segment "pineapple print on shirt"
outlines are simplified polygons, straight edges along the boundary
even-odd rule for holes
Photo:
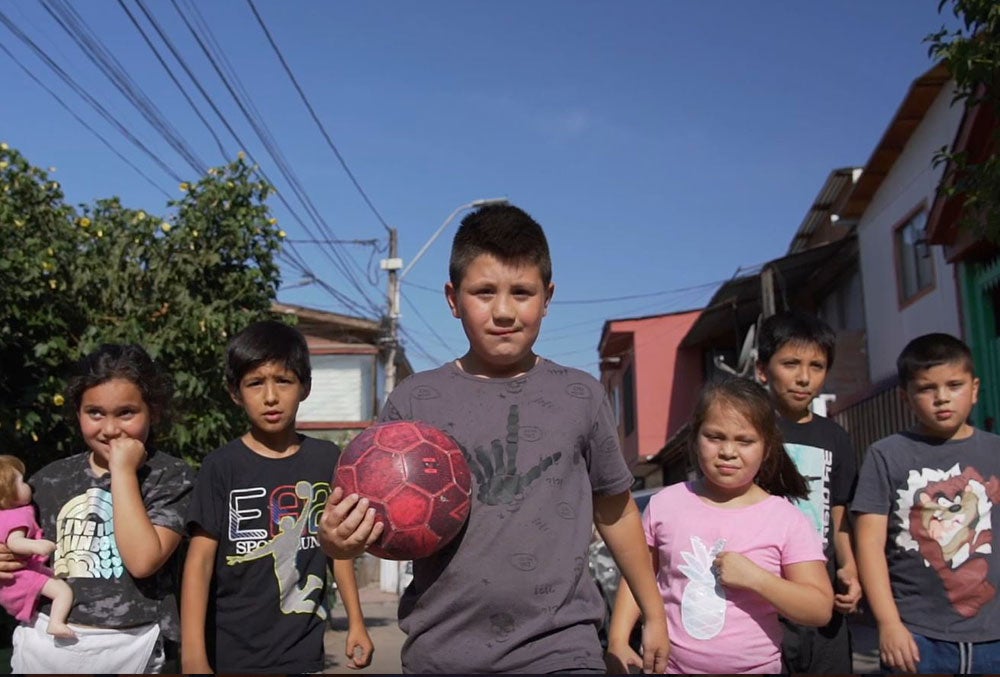
[[[693,535],[690,539],[692,550],[680,552],[685,562],[677,567],[690,581],[685,588],[681,602],[681,618],[684,629],[693,639],[706,640],[715,637],[722,629],[725,621],[726,605],[725,591],[718,582],[713,571],[714,558],[725,548],[726,539],[717,539],[709,550],[699,537]]]

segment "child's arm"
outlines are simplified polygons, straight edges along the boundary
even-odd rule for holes
[[[833,524],[833,538],[837,569],[836,574],[838,581],[843,587],[844,592],[834,594],[834,607],[837,612],[845,614],[855,612],[862,595],[862,589],[860,584],[853,546],[853,530],[846,506],[842,505],[836,505],[831,508]]]
[[[872,513],[861,513],[856,516],[859,571],[869,605],[877,622],[880,648],[880,657],[885,664],[898,670],[914,673],[920,659],[918,648],[910,632],[903,624],[893,597],[885,555],[888,521],[888,515]]]
[[[125,567],[134,578],[145,578],[157,572],[175,551],[182,539],[182,534],[166,527],[154,526],[150,519],[142,496],[137,472],[145,462],[147,452],[142,442],[131,438],[119,437],[111,441],[109,468],[111,472],[111,488],[115,529],[115,539]]]
[[[626,581],[641,611],[643,619],[643,667],[646,672],[665,673],[669,643],[663,601],[652,573],[647,544],[643,535],[639,511],[628,492],[606,496],[595,495],[593,499],[595,524]]]
[[[643,660],[632,648],[629,643],[630,637],[636,623],[641,618],[641,611],[626,581],[622,579],[619,583],[609,629],[606,659],[609,673],[616,674],[628,674],[631,667],[642,668]],[[657,549],[649,548],[651,566],[654,572],[659,569]],[[669,655],[669,639],[668,637],[667,658]]]
[[[23,527],[10,532],[6,541],[6,545],[13,554],[26,556],[35,555],[46,557],[54,552],[56,548],[56,544],[52,541],[41,539],[31,539],[26,536],[27,530]]]
[[[780,614],[795,623],[812,626],[822,626],[828,623],[832,615],[833,593],[824,562],[817,560],[793,563],[782,567],[782,577],[762,568],[744,555],[730,551],[723,551],[716,557],[714,567],[717,571],[719,581],[725,586],[755,591],[774,606]]]
[[[357,557],[364,553],[366,547],[376,541],[381,535],[384,527],[382,522],[375,522],[375,508],[370,508],[368,499],[359,497],[356,493],[345,497],[342,487],[335,487],[332,492],[324,509],[320,522],[319,541],[326,555],[332,559],[348,559]]]
[[[214,572],[214,564],[219,542],[202,529],[198,529],[190,540],[183,572],[180,609],[181,617],[181,652],[182,672],[186,674],[208,674],[212,672],[207,655],[206,640],[206,620],[210,585]]]
[[[366,667],[370,664],[374,650],[374,646],[366,627],[360,601],[353,559],[336,559],[331,562],[340,597],[344,605],[348,621],[348,630],[345,651],[348,668],[357,669]]]

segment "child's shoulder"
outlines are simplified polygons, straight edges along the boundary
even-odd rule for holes
[[[89,468],[89,464],[88,457],[90,452],[81,452],[64,458],[58,459],[49,463],[31,475],[31,481],[39,481],[45,478],[60,478],[68,476],[76,476],[80,474],[83,467]]]

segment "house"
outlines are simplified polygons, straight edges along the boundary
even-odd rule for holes
[[[858,241],[864,306],[868,376],[872,385],[835,404],[830,413],[848,431],[857,450],[864,451],[874,440],[912,425],[912,417],[896,393],[895,361],[901,349],[912,339],[927,332],[944,332],[963,337],[956,267],[946,259],[944,247],[931,244],[928,238],[928,220],[945,167],[935,164],[935,151],[952,144],[963,116],[962,106],[953,104],[954,88],[945,65],[937,64],[914,81],[864,167],[858,181],[839,214],[839,220],[853,225]]]
[[[702,384],[700,356],[693,352],[679,348],[680,342],[700,315],[700,310],[605,321],[599,345],[601,382],[609,396],[616,417],[623,453],[637,480],[637,487],[663,485],[662,467],[657,457],[666,442],[686,421],[692,412],[697,394]]]
[[[973,422],[977,427],[996,432],[1000,409],[1000,248],[960,224],[964,215],[962,196],[950,197],[939,191],[930,208],[926,227],[928,243],[942,246],[945,259],[955,266],[964,336],[972,351],[981,383],[978,403],[973,412]],[[994,141],[998,124],[997,113],[987,105],[980,104],[966,109],[951,149],[953,153],[965,152],[970,163],[978,163],[997,151]],[[951,180],[946,166],[946,182]]]

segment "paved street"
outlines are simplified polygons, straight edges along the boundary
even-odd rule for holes
[[[361,670],[350,670],[346,668],[345,646],[347,624],[343,606],[339,602],[333,610],[331,622],[333,629],[327,631],[325,638],[327,660],[325,672],[344,674],[401,674],[400,651],[404,637],[396,622],[397,598],[395,594],[381,591],[377,582],[362,587],[359,594],[368,630],[376,647],[371,666]]]

